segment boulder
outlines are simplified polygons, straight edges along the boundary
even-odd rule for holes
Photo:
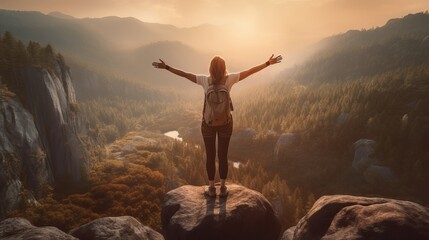
[[[374,156],[376,143],[374,140],[366,139],[360,139],[353,144],[355,151],[354,158],[352,163],[352,167],[358,171],[358,172],[363,173],[369,166],[377,163],[377,161]]]
[[[74,237],[69,235],[54,227],[36,227],[31,224],[28,220],[21,218],[9,218],[0,222],[0,239],[5,240],[24,240],[28,239],[35,240],[78,240]]]
[[[352,167],[362,176],[364,180],[372,186],[380,189],[387,190],[391,189],[395,187],[399,184],[399,180],[396,175],[389,167],[385,166],[379,161],[375,157],[375,149],[376,143],[374,140],[366,139],[360,139],[353,144],[355,151],[354,158],[352,163]]]
[[[293,239],[296,240],[331,239],[353,239],[357,240],[372,239],[387,239],[392,240],[399,239],[429,239],[429,213],[428,209],[416,203],[398,200],[382,198],[372,198],[344,195],[334,195],[332,196],[324,196],[317,200],[309,211],[298,223],[294,232]]]
[[[194,240],[242,240],[277,240],[280,234],[280,224],[274,213],[271,205],[262,194],[239,185],[228,184],[229,194],[226,198],[212,198],[204,196],[204,187],[186,185],[173,190],[167,193],[161,215],[162,226],[166,240],[177,240],[181,239]]]
[[[97,219],[70,231],[71,235],[80,239],[91,240],[102,240],[104,239],[115,240],[164,240],[163,236],[159,233],[150,228],[143,225],[137,220],[135,218],[128,216],[123,216],[119,217],[106,217]]]

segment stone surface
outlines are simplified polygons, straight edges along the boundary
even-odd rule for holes
[[[399,184],[399,180],[395,173],[388,167],[383,165],[382,163],[375,158],[375,149],[376,143],[374,140],[366,139],[360,139],[353,144],[355,151],[354,158],[352,163],[352,167],[360,174],[366,182],[377,189],[382,189],[387,190],[396,188]]]
[[[80,239],[91,240],[102,240],[106,239],[113,240],[126,240],[130,239],[137,240],[164,240],[163,236],[159,233],[150,228],[143,225],[138,221],[134,218],[129,216],[123,216],[119,217],[108,217],[97,219],[93,221],[70,231],[71,235]]]
[[[376,143],[374,140],[366,139],[360,139],[353,144],[355,151],[354,158],[352,164],[353,168],[357,170],[358,172],[362,173],[371,165],[376,163],[377,161],[374,156]]]
[[[204,195],[204,187],[200,186],[183,186],[171,191],[166,194],[164,206],[162,210],[161,218],[164,235],[167,240],[177,240],[181,239],[192,240],[198,240],[202,239],[209,240],[262,240],[277,240],[280,235],[280,224],[274,213],[270,204],[263,195],[257,192],[235,184],[228,185],[229,193],[228,198],[209,198]]]
[[[4,217],[7,211],[11,210],[17,207],[22,198],[23,184],[29,191],[30,195],[38,196],[41,188],[52,176],[46,159],[43,152],[38,130],[36,128],[31,114],[15,99],[0,99],[0,218]],[[21,176],[27,176],[22,181]]]
[[[294,232],[296,228],[296,226],[292,227],[291,227],[286,230],[283,234],[281,240],[293,240]]]
[[[0,219],[4,218],[7,212],[17,207],[21,201],[34,203],[42,194],[47,184],[66,183],[78,183],[87,176],[89,169],[85,149],[80,137],[86,134],[86,127],[80,113],[76,111],[76,98],[69,71],[67,66],[56,63],[54,69],[49,70],[39,67],[23,67],[18,78],[20,88],[15,97],[5,98],[0,98]]]
[[[76,104],[76,99],[74,89],[71,82],[69,71],[58,66],[53,73],[43,68],[29,67],[22,69],[21,74],[21,80],[24,90],[25,99],[30,99],[24,105],[29,109],[33,116],[36,127],[39,131],[41,141],[44,147],[47,158],[50,162],[55,181],[78,182],[88,173],[88,163],[85,154],[84,147],[79,135],[85,132],[85,128],[79,113],[72,109],[72,106]]]
[[[69,235],[54,227],[36,227],[32,225],[28,220],[20,218],[9,218],[0,222],[0,239],[5,240],[67,240],[77,240],[77,239]]]
[[[429,210],[413,202],[382,198],[371,198],[343,195],[334,195],[332,196],[325,196],[318,199],[308,213],[298,222],[293,238],[295,240],[332,239],[357,239],[361,240],[368,239],[387,239],[392,240],[399,239],[429,239]]]

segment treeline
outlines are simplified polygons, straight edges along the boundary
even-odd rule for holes
[[[18,79],[21,77],[21,71],[23,67],[30,66],[38,66],[53,71],[56,63],[60,64],[62,67],[66,67],[64,58],[61,54],[55,52],[51,45],[43,47],[39,43],[30,41],[27,46],[22,41],[15,39],[13,35],[9,32],[6,32],[0,35],[0,74],[2,83],[6,84],[11,91],[15,92],[19,96],[21,91]]]
[[[313,59],[303,66],[297,67],[289,74],[289,77],[299,82],[317,84],[330,82],[334,83],[338,82],[355,80],[359,78],[370,77],[400,68],[417,66],[429,62],[429,38],[425,40],[422,38],[417,39],[409,38],[395,38],[383,44],[378,44],[356,48],[347,48],[341,51],[334,47],[324,51],[317,53]]]

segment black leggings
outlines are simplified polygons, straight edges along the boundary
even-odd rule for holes
[[[208,178],[210,181],[214,180],[215,174],[215,168],[216,146],[216,135],[218,138],[218,150],[217,152],[219,160],[219,171],[220,179],[226,179],[228,171],[228,149],[233,127],[233,121],[231,120],[227,125],[223,126],[218,126],[216,127],[208,126],[203,120],[201,128],[205,146],[206,152],[206,167]]]

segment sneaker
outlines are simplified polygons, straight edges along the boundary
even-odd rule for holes
[[[215,187],[211,187],[209,186],[206,190],[205,188],[204,194],[209,197],[213,197],[212,198],[216,197],[216,189]]]
[[[228,191],[226,186],[221,186],[220,189],[219,197],[224,197],[228,196]]]

